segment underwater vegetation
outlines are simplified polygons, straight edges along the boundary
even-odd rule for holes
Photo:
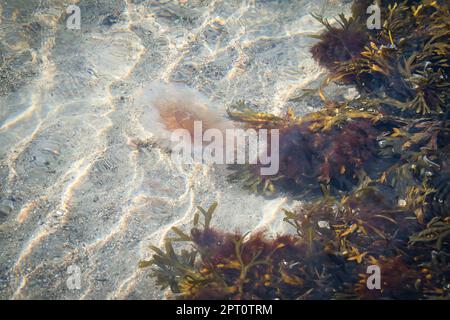
[[[152,247],[155,253],[150,261],[140,261],[140,268],[152,267],[152,274],[162,289],[170,288],[173,297],[180,299],[367,299],[379,298],[416,299],[448,298],[450,293],[450,266],[446,259],[449,254],[450,229],[449,218],[435,218],[425,225],[420,225],[414,215],[413,208],[395,206],[378,194],[376,189],[367,180],[354,195],[342,199],[322,198],[294,211],[285,211],[285,221],[293,226],[296,234],[280,236],[274,239],[265,237],[263,233],[247,234],[223,232],[211,227],[210,223],[216,202],[208,210],[198,207],[204,218],[204,225],[200,225],[199,213],[195,215],[194,226],[188,235],[176,227],[172,229],[175,236],[166,239],[164,251],[156,247]],[[367,277],[366,268],[370,265],[377,265],[381,268],[382,290],[369,290],[366,285]],[[193,247],[188,250],[184,249],[177,253],[172,245],[176,242],[189,242]]]
[[[333,187],[334,190],[349,191],[358,181],[360,176],[365,170],[379,162],[378,137],[394,124],[380,118],[376,112],[360,111],[343,104],[341,105],[332,104],[321,110],[302,117],[296,117],[290,110],[285,117],[273,118],[276,116],[247,111],[229,112],[230,118],[249,127],[279,129],[279,172],[274,176],[258,176],[258,166],[252,165],[241,166],[237,165],[230,168],[235,171],[229,177],[229,181],[241,181],[246,188],[268,195],[272,194],[279,190],[289,190],[298,195],[306,193],[312,193]]]
[[[262,232],[240,233],[213,228],[210,224],[217,202],[208,209],[198,207],[190,233],[175,227],[171,230],[175,236],[165,239],[165,248],[152,247],[154,254],[150,260],[141,262],[139,267],[152,269],[151,275],[163,289],[169,288],[173,298],[182,299],[450,299],[450,165],[449,54],[450,16],[448,6],[444,1],[379,1],[383,22],[381,30],[367,30],[365,9],[373,1],[358,0],[353,3],[351,18],[340,15],[336,25],[317,15],[326,28],[310,51],[318,63],[329,70],[328,77],[317,92],[324,103],[321,110],[299,117],[290,109],[282,116],[259,112],[241,102],[228,110],[228,117],[237,126],[256,129],[280,129],[280,162],[278,175],[260,176],[260,165],[232,165],[229,179],[254,192],[270,197],[284,192],[303,200],[302,204],[290,210],[284,210],[284,222],[291,226],[291,234],[269,237]],[[329,100],[321,89],[333,81],[339,84],[354,85],[358,91],[358,97],[346,102]],[[366,268],[377,265],[381,272],[381,290],[370,290],[367,285],[370,276]]]
[[[234,165],[229,168],[234,172],[227,178],[231,181],[237,181],[251,191],[271,196],[281,191],[288,192],[292,195],[303,199],[320,194],[344,195],[361,182],[361,178],[368,176],[385,184],[396,187],[395,191],[399,197],[404,197],[407,187],[435,186],[439,192],[431,192],[439,197],[440,203],[448,208],[447,200],[449,191],[448,180],[450,138],[449,140],[450,113],[437,117],[405,118],[384,113],[374,108],[368,108],[360,101],[340,103],[326,101],[324,109],[299,117],[295,116],[291,110],[283,117],[255,112],[251,110],[229,111],[230,118],[246,128],[279,128],[279,155],[280,159],[279,172],[273,176],[260,176],[258,165]]]
[[[313,57],[330,71],[330,80],[340,83],[355,84],[364,98],[382,106],[383,111],[399,109],[406,115],[413,116],[448,112],[450,94],[448,76],[450,69],[449,61],[450,53],[450,12],[446,1],[423,0],[404,2],[387,2],[381,6],[382,28],[378,30],[368,30],[366,26],[366,14],[364,9],[369,5],[370,1],[361,1],[353,6],[353,16],[348,19],[340,15],[339,26],[333,27],[323,17],[317,17],[328,29],[317,37],[321,40],[311,49]]]
[[[445,2],[424,0],[395,3],[381,1],[381,15],[383,22],[381,30],[369,30],[366,25],[365,10],[371,1],[355,1],[352,8],[353,16],[348,18],[341,14],[334,26],[324,17],[314,15],[325,27],[325,31],[316,37],[320,40],[311,49],[313,57],[323,66],[329,70],[329,75],[317,92],[324,103],[322,110],[300,117],[296,116],[290,111],[283,117],[256,112],[240,102],[229,111],[229,117],[238,125],[248,128],[276,128],[280,130],[280,171],[275,177],[258,176],[255,166],[233,166],[234,173],[230,176],[230,181],[241,181],[246,188],[265,194],[274,194],[277,190],[289,191],[295,195],[315,194],[319,191],[335,194],[349,191],[360,181],[360,177],[366,175],[390,184],[407,179],[410,186],[437,182],[444,193],[448,192],[444,182],[437,177],[447,171],[449,136],[449,106],[450,83],[448,79],[450,51],[450,12]],[[323,87],[333,81],[342,84],[354,84],[358,90],[359,96],[350,101],[342,102],[329,101],[324,95]]]
[[[313,46],[310,50],[314,59],[322,66],[334,72],[338,71],[340,63],[347,62],[355,59],[359,56],[365,45],[369,39],[364,25],[355,21],[352,17],[348,19],[343,15],[340,15],[338,20],[339,26],[332,26],[327,19],[317,15],[312,15],[326,27],[327,31],[320,35],[313,37],[320,39],[320,42]],[[349,74],[345,79],[347,81],[353,81],[353,75]]]

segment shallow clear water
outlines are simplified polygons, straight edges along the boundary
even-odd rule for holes
[[[164,149],[153,144],[139,150],[133,142],[160,139],[162,128],[153,118],[154,106],[146,102],[147,90],[153,86],[156,95],[192,93],[189,99],[207,101],[208,107],[222,114],[233,102],[244,100],[276,113],[292,107],[300,114],[314,110],[315,101],[291,102],[304,88],[313,87],[324,75],[310,56],[309,49],[314,41],[309,35],[317,33],[322,27],[310,16],[310,12],[321,12],[331,17],[347,9],[341,1],[245,1],[239,0],[195,1],[85,0],[77,3],[81,10],[81,31],[66,28],[66,8],[72,1],[46,0],[0,1],[0,211],[0,299],[52,298],[57,299],[124,299],[163,298],[163,294],[136,264],[149,255],[148,244],[159,244],[172,225],[190,226],[197,205],[207,206],[216,199],[220,204],[212,222],[226,230],[240,229],[241,231],[267,229],[269,233],[284,232],[279,208],[292,206],[292,201],[284,197],[269,200],[246,192],[225,180],[226,168],[222,166],[180,166],[173,164]],[[69,266],[78,266],[81,273],[81,288],[71,290],[67,284]]]

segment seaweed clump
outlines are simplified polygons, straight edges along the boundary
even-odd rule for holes
[[[410,208],[393,207],[389,201],[379,196],[369,181],[352,196],[338,201],[332,198],[321,199],[293,211],[285,211],[285,221],[294,227],[295,234],[279,236],[274,239],[265,237],[263,233],[247,234],[221,232],[208,225],[217,202],[207,210],[198,207],[205,217],[204,227],[199,227],[198,212],[194,220],[194,226],[189,235],[174,226],[173,232],[178,236],[166,239],[165,252],[153,246],[155,253],[151,260],[141,262],[140,267],[153,267],[153,274],[162,288],[170,288],[177,299],[359,299],[388,298],[407,299],[448,298],[450,293],[450,266],[446,260],[450,235],[449,218],[436,218],[424,227],[419,224]],[[369,290],[366,284],[368,275],[366,271],[369,265],[377,265],[381,268],[382,290]],[[176,253],[172,244],[178,241],[191,242],[193,248]]]
[[[450,85],[448,79],[450,68],[449,62],[450,54],[450,15],[448,4],[443,1],[423,0],[385,4],[381,5],[382,28],[378,30],[368,30],[366,26],[365,12],[360,9],[369,3],[354,5],[353,16],[347,20],[341,16],[340,26],[332,27],[325,18],[317,17],[328,29],[317,37],[321,40],[312,48],[313,57],[330,71],[329,79],[341,83],[350,83],[355,84],[364,98],[372,103],[381,104],[385,112],[404,111],[403,115],[413,117],[417,114],[438,114],[448,112]],[[352,54],[342,55],[343,48]],[[359,30],[360,35],[354,36],[354,29]]]
[[[351,61],[357,58],[364,47],[368,40],[368,35],[365,30],[363,25],[351,17],[348,20],[342,13],[337,20],[338,26],[334,26],[324,17],[317,15],[313,15],[316,19],[326,27],[326,32],[314,37],[319,39],[320,41],[310,49],[313,57],[321,66],[325,67],[331,71],[335,72],[339,69],[340,63]],[[349,82],[353,80],[351,75],[349,75],[344,79]]]
[[[432,185],[436,190],[426,195],[436,207],[441,206],[445,212],[448,193],[448,167],[449,123],[450,83],[448,79],[450,51],[449,30],[450,13],[447,5],[439,1],[421,0],[390,4],[384,1],[380,1],[383,24],[381,30],[368,30],[361,16],[367,1],[355,1],[353,8],[353,17],[347,18],[341,14],[337,26],[332,26],[326,18],[316,16],[327,29],[317,37],[321,40],[312,48],[313,56],[330,71],[330,76],[325,80],[324,86],[331,82],[356,84],[360,97],[344,102],[329,101],[325,96],[321,87],[318,91],[324,105],[321,110],[301,117],[294,116],[289,110],[285,117],[260,113],[237,106],[237,111],[229,111],[230,119],[247,128],[275,128],[280,130],[280,169],[277,175],[271,177],[259,176],[256,166],[233,166],[234,173],[229,177],[233,181],[242,181],[245,187],[264,194],[273,194],[279,190],[287,190],[297,196],[317,194],[317,190],[335,195],[351,191],[360,181],[360,177],[367,175],[389,185],[397,185],[395,191],[399,197],[405,197],[408,192]],[[361,46],[351,42],[365,39],[365,44],[359,52]],[[359,37],[352,37],[354,32],[365,33]]]
[[[298,194],[315,192],[332,187],[336,191],[347,191],[352,189],[354,185],[358,183],[359,175],[377,162],[379,150],[377,138],[391,125],[380,118],[376,112],[359,111],[346,105],[338,105],[332,104],[320,111],[301,117],[296,117],[290,110],[285,117],[277,117],[273,115],[257,113],[247,110],[229,112],[230,118],[246,127],[261,129],[279,129],[279,172],[273,176],[258,176],[259,165],[237,165],[229,167],[235,172],[228,177],[230,181],[240,181],[249,189],[269,195],[274,193],[278,190],[290,190]]]
[[[140,262],[140,267],[156,266],[153,274],[162,288],[170,287],[172,292],[179,298],[184,299],[258,299],[282,297],[294,299],[293,293],[300,295],[306,291],[305,280],[292,274],[289,263],[306,259],[304,253],[306,248],[299,243],[291,236],[285,236],[272,240],[265,239],[261,233],[253,235],[221,232],[210,227],[209,222],[217,203],[215,203],[206,211],[199,207],[205,218],[204,228],[198,228],[198,217],[194,220],[195,225],[188,236],[176,227],[172,229],[179,237],[166,239],[165,245],[166,253],[154,247],[155,254],[151,261],[144,261]],[[176,254],[171,243],[175,241],[188,241],[192,243],[194,249]],[[293,292],[289,294],[287,287],[293,287]]]
[[[179,235],[177,239],[170,238],[165,241],[166,253],[154,247],[155,254],[151,261],[144,261],[140,262],[141,267],[151,266],[156,267],[153,272],[162,288],[170,287],[173,294],[180,299],[270,299],[331,298],[333,293],[328,282],[333,282],[332,287],[341,287],[343,284],[339,275],[343,273],[338,264],[333,264],[331,259],[325,251],[312,251],[309,245],[294,236],[281,236],[275,239],[266,239],[262,233],[253,234],[225,233],[211,228],[205,223],[204,228],[193,227],[189,236],[176,228],[172,230]],[[188,241],[192,243],[194,249],[176,254],[172,245],[173,241]],[[200,209],[208,220],[217,204],[213,204],[207,211]],[[332,270],[323,270],[331,261]]]

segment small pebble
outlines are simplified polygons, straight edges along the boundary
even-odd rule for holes
[[[402,199],[399,199],[398,202],[398,206],[401,207],[406,207],[407,203],[406,200]]]
[[[318,221],[318,224],[319,228],[325,228],[330,229],[330,226],[328,221]]]
[[[111,26],[119,21],[119,17],[112,14],[104,18],[102,24],[107,26]]]

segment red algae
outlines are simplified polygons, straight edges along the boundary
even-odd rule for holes
[[[357,57],[358,57],[368,40],[368,35],[362,27],[353,20],[347,20],[341,15],[341,23],[340,27],[331,26],[328,21],[320,17],[317,17],[328,29],[318,37],[320,41],[310,49],[313,57],[320,65],[332,71],[336,71],[340,63],[349,61]],[[348,81],[353,78],[353,75],[347,75]]]

